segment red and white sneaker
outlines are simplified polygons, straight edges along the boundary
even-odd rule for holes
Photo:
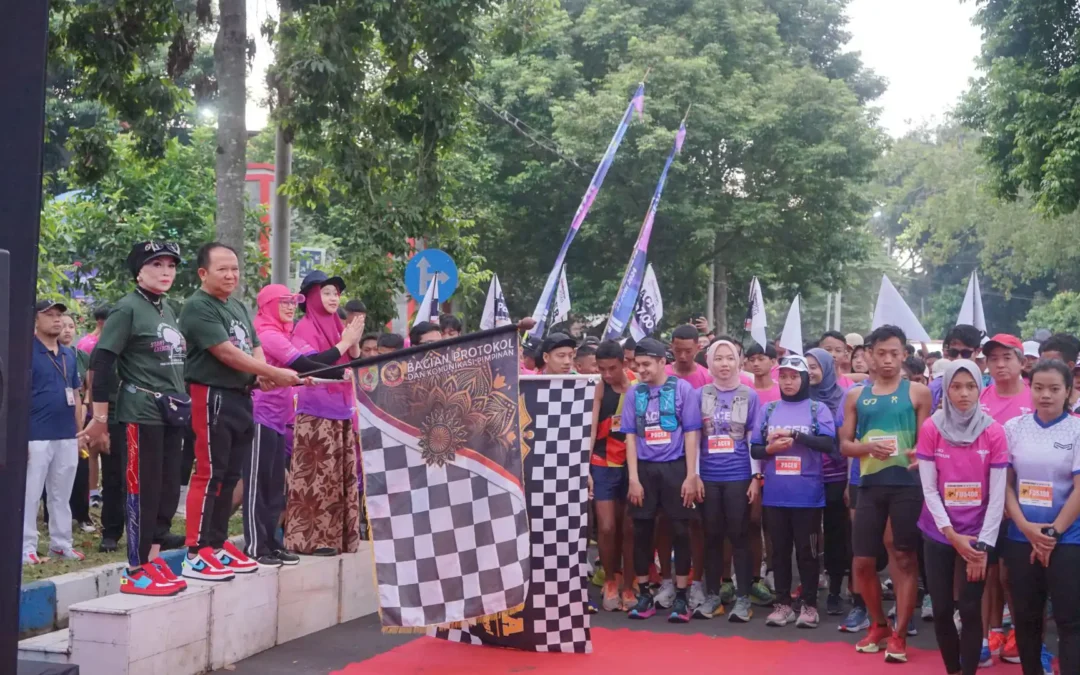
[[[79,551],[73,548],[67,548],[63,549],[50,549],[50,555],[61,559],[75,561],[81,561],[85,560],[85,555]]]
[[[155,569],[158,574],[166,581],[176,585],[181,591],[187,589],[187,583],[180,577],[173,573],[167,562],[162,557],[157,557],[149,562],[149,566]]]
[[[120,582],[120,593],[156,597],[169,597],[178,594],[181,590],[177,585],[165,579],[153,565],[147,565],[133,570],[123,570]]]
[[[22,560],[22,565],[37,565],[42,564],[48,561],[48,558],[43,558],[39,556],[37,552],[24,553]]]
[[[223,566],[210,547],[201,548],[194,558],[185,557],[182,570],[182,577],[209,581],[227,581],[234,578],[234,571]]]
[[[241,551],[230,542],[226,540],[221,549],[215,554],[222,565],[238,574],[244,574],[256,572],[259,566],[257,562],[249,557]]]

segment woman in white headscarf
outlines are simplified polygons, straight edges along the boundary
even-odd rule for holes
[[[983,639],[981,605],[988,560],[993,555],[1004,510],[1009,452],[1004,429],[978,405],[984,383],[978,366],[968,359],[948,363],[943,382],[942,407],[924,422],[919,434],[916,452],[925,502],[918,524],[924,535],[924,554],[929,590],[932,601],[936,638],[948,673],[974,674],[979,666]],[[954,566],[958,556],[967,564],[954,602]],[[954,606],[959,609],[962,625],[959,636],[953,620]]]

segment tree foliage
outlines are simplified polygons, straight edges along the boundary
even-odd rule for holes
[[[1080,292],[1067,291],[1058,294],[1049,302],[1033,307],[1021,323],[1021,327],[1026,335],[1030,335],[1040,328],[1046,328],[1055,333],[1064,332],[1074,335],[1080,335]]]

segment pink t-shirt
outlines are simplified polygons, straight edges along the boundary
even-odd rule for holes
[[[714,380],[708,370],[700,365],[695,363],[695,371],[688,376],[682,376],[675,372],[673,364],[668,364],[665,371],[668,376],[673,375],[690,383],[695,390],[700,389]]]
[[[1004,428],[998,423],[991,424],[970,446],[955,446],[947,442],[931,419],[926,419],[918,436],[916,451],[919,461],[933,463],[937,472],[937,488],[953,528],[959,534],[975,537],[980,534],[989,504],[989,481],[991,468],[1006,468],[1010,460]],[[948,544],[947,538],[939,531],[929,510],[924,503],[918,524],[923,533],[938,542]]]
[[[1028,384],[1024,382],[1022,392],[1014,396],[1004,397],[998,394],[995,383],[991,383],[983,392],[980,398],[980,407],[997,422],[1003,425],[1011,419],[1033,412],[1033,406],[1030,388]]]
[[[256,423],[284,434],[286,425],[292,423],[295,413],[295,402],[293,388],[281,388],[268,391],[256,389],[253,393],[253,415]],[[258,333],[267,364],[277,367],[288,367],[298,358],[303,355],[310,355],[317,352],[296,336],[291,339],[279,330],[266,330]]]
[[[778,383],[774,381],[773,385],[767,389],[761,389],[753,388],[758,397],[759,403],[762,407],[763,406],[771,402],[781,400],[781,394]],[[751,387],[753,387],[753,383],[751,383]]]
[[[846,391],[850,389],[856,383],[844,375],[838,375],[837,379],[837,383],[840,387]]]
[[[92,333],[86,335],[77,342],[76,348],[79,350],[89,354],[92,353],[98,342],[99,336],[95,335]]]
[[[753,388],[754,382],[754,377],[752,374],[745,371],[740,371],[740,379],[741,383]]]

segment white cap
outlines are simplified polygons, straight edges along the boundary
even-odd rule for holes
[[[1040,343],[1032,340],[1032,341],[1023,341],[1023,350],[1024,356],[1029,356],[1037,358],[1041,355],[1039,353]]]
[[[781,358],[779,361],[778,369],[789,369],[799,372],[808,373],[808,366],[805,358],[797,354],[790,354],[789,354]]]

